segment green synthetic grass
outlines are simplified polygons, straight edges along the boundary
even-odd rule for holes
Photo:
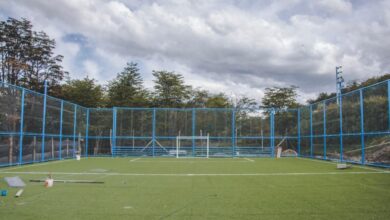
[[[388,170],[374,169],[356,166],[346,170],[337,170],[333,163],[294,158],[275,159],[271,158],[245,159],[186,159],[164,158],[84,158],[80,161],[68,160],[0,169],[0,188],[9,190],[8,197],[0,197],[0,219],[181,219],[386,219],[390,219],[390,174]],[[91,180],[104,181],[104,184],[87,184],[57,183],[51,188],[45,188],[42,183],[29,183],[29,179],[44,179],[50,171],[55,179],[70,180]],[[27,184],[23,195],[19,198],[13,197],[18,189],[8,188],[3,179],[7,176],[20,176]]]

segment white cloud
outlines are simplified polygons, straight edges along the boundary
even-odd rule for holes
[[[216,92],[220,90],[229,94],[246,94],[259,99],[263,88],[273,86],[296,85],[300,86],[301,99],[309,98],[322,91],[334,91],[334,66],[343,65],[346,80],[360,79],[386,72],[390,69],[390,43],[387,39],[390,34],[390,4],[387,0],[373,2],[340,0],[312,1],[242,1],[175,1],[171,0],[153,1],[118,1],[91,0],[85,1],[5,0],[0,5],[6,15],[16,17],[22,14],[33,23],[38,30],[43,30],[58,41],[57,52],[65,55],[64,66],[72,72],[72,76],[77,77],[86,72],[102,82],[112,79],[124,66],[126,62],[135,61],[140,63],[143,76],[147,87],[152,87],[152,69],[174,70],[184,75],[187,82],[195,87],[202,87]],[[88,49],[76,43],[63,41],[63,37],[72,33],[80,34],[87,39]]]
[[[100,73],[100,69],[97,63],[91,60],[85,60],[83,63],[83,64],[85,75],[83,74],[79,76],[82,77],[80,76],[84,77],[87,76],[91,78],[93,78],[99,81],[100,82],[104,82],[105,80],[105,79],[101,77]]]

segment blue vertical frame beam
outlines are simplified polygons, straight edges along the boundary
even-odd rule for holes
[[[153,107],[152,123],[152,154],[153,158],[155,156],[155,152],[156,138],[156,109],[154,108]]]
[[[47,82],[45,79],[44,84],[44,101],[42,121],[42,129],[41,146],[41,161],[44,161],[45,159],[45,135],[46,119],[47,101]]]
[[[271,156],[274,157],[275,157],[274,152],[275,154],[274,138],[274,119],[275,111],[272,107],[271,112],[270,124],[271,132],[270,130],[271,138],[270,136],[271,148]]]
[[[364,122],[364,104],[363,93],[362,89],[359,90],[360,100],[360,116],[361,140],[361,164],[365,164],[365,139]]]
[[[113,110],[113,123],[112,127],[113,125],[112,132],[112,144],[111,155],[112,157],[116,156],[116,143],[117,127],[117,108],[114,107]]]
[[[340,124],[339,122],[340,128],[339,135],[340,151],[340,161],[343,161],[343,121],[342,117],[343,119],[342,110],[342,96],[340,93],[339,100],[339,120]]]
[[[297,130],[298,134],[298,155],[300,158],[301,154],[300,151],[301,153],[301,127],[300,116],[301,118],[300,113],[301,113],[300,109],[297,110],[298,120],[297,125],[298,129],[297,127],[298,131]]]
[[[77,124],[77,105],[74,105],[74,109],[73,124],[73,148],[72,157],[75,157],[76,145],[76,140]]]
[[[388,95],[387,93],[388,97],[387,97],[388,99],[388,129],[390,132],[390,80],[387,80],[387,85]]]
[[[59,158],[61,161],[62,157],[62,144],[63,122],[63,114],[64,102],[65,101],[61,100],[61,104],[60,119],[60,132],[59,137],[60,135],[59,140]]]
[[[22,164],[23,162],[23,141],[24,123],[24,114],[25,96],[25,89],[22,89],[21,101],[21,105],[20,122],[19,140],[19,164]]]
[[[88,150],[89,134],[88,136],[89,130],[89,120],[90,110],[91,109],[87,108],[86,119],[86,126],[85,141],[85,156],[87,159],[88,155]]]
[[[312,118],[312,105],[310,105],[310,157],[313,158],[313,133]]]
[[[196,136],[196,112],[195,108],[192,108],[192,154],[194,158],[195,154],[195,147],[196,145],[194,137]]]
[[[235,114],[235,109],[232,109],[231,120],[232,120],[231,122],[232,132],[231,130],[231,135],[232,151],[232,157],[236,156],[235,155],[235,119],[236,121]]]
[[[326,101],[323,101],[323,155],[324,153],[323,158],[325,161],[327,158],[326,152],[327,150],[327,142],[326,144],[327,139],[327,135],[326,128],[327,130],[326,123]]]

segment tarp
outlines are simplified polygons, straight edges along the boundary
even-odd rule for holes
[[[14,177],[4,177],[4,179],[7,183],[9,187],[14,187],[21,188],[26,186],[26,185],[20,177],[16,176]]]

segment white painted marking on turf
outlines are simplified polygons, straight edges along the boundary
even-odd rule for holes
[[[299,159],[311,161],[322,163],[329,164],[335,164],[338,162],[336,161],[330,161],[326,160],[316,159],[307,158],[297,157]],[[350,164],[354,167],[360,168],[368,170],[379,171],[388,172],[382,169],[377,168],[369,167],[362,165]]]
[[[168,160],[164,161],[154,160],[139,160],[135,162],[138,163],[222,163],[227,162],[222,160],[224,159],[218,160],[212,160],[214,161],[206,160],[182,160],[178,159],[180,160]],[[236,163],[248,163],[248,161],[242,160],[238,160],[234,161],[232,160],[228,162],[231,163],[229,162]]]
[[[378,172],[372,171],[371,172],[365,171],[361,171],[359,172],[303,172],[281,173],[224,173],[201,173],[197,174],[191,173],[192,174],[182,173],[119,173],[115,172],[111,173],[104,173],[108,176],[298,176],[321,175],[347,175],[370,174],[390,174],[390,171],[376,171]],[[66,175],[102,175],[102,173],[83,173],[61,172],[52,172],[53,175],[63,174]],[[38,172],[31,171],[33,172],[18,172],[6,171],[4,172],[0,172],[0,174],[47,174],[47,172],[37,171]]]
[[[125,206],[122,208],[127,209],[132,209],[134,207],[130,206]]]
[[[133,162],[138,160],[142,158],[140,157],[130,160],[130,162]]]
[[[67,159],[65,160],[52,161],[42,162],[38,162],[33,164],[25,165],[16,165],[15,167],[11,167],[3,169],[0,168],[0,170],[13,170],[23,168],[33,167],[45,165],[49,165],[62,162],[69,161],[74,161],[71,159]]]
[[[256,162],[254,160],[247,158],[242,158],[244,159],[251,162]]]

